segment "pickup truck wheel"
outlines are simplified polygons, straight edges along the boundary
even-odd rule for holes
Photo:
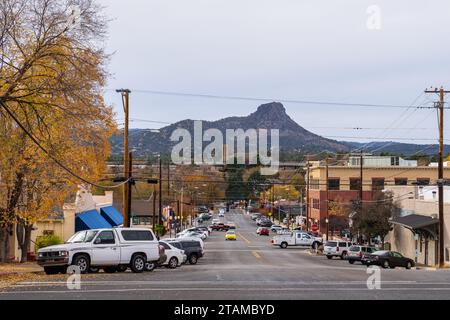
[[[171,257],[168,263],[168,268],[172,269],[176,269],[178,265],[178,259],[176,257],[172,257],[172,259]]]
[[[319,243],[318,242],[314,242],[312,246],[313,251],[314,250],[317,250],[319,247]]]
[[[348,260],[350,264],[354,265],[353,264],[356,262],[353,260]]]
[[[151,263],[147,262],[145,265],[145,271],[147,272],[151,272],[155,270],[156,266],[156,264],[155,263]]]
[[[348,254],[347,253],[345,250],[340,257],[341,260],[345,260],[346,259]]]
[[[193,254],[189,257],[189,262],[192,266],[193,265],[197,264],[198,260],[198,259],[197,255]]]
[[[90,268],[90,262],[88,256],[81,254],[82,255],[75,256],[72,262],[72,265],[77,266],[79,267],[80,271],[81,274],[85,274],[89,272]]]
[[[142,273],[145,269],[146,259],[143,255],[139,254],[135,254],[132,258],[131,260],[130,267],[133,273]]]
[[[44,271],[46,274],[47,275],[54,275],[58,274],[61,270],[61,268],[59,267],[44,267]]]
[[[289,246],[288,245],[286,242],[282,242],[284,243],[281,243],[280,247],[283,249],[285,249]]]
[[[327,257],[330,261],[333,257],[333,256],[327,255]]]

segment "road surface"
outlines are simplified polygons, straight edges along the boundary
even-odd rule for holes
[[[214,232],[205,244],[206,255],[196,266],[185,265],[175,270],[162,268],[150,273],[136,274],[130,273],[100,274],[83,276],[80,290],[68,290],[65,280],[67,276],[42,276],[37,282],[22,282],[0,293],[0,299],[43,299],[47,300],[64,299],[82,300],[87,299],[122,299],[139,300],[143,299],[208,300],[285,300],[368,299],[372,300],[387,299],[450,299],[450,271],[405,270],[401,269],[381,271],[381,289],[369,290],[367,286],[368,275],[367,268],[360,265],[351,265],[345,261],[327,259],[323,256],[311,255],[307,250],[296,248],[281,249],[270,245],[270,237],[260,237],[255,234],[256,225],[248,215],[233,212],[227,214],[225,220],[236,222],[238,240],[234,242],[226,242],[224,232]]]

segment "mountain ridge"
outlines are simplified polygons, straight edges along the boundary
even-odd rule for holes
[[[386,141],[366,143],[340,141],[324,138],[305,129],[292,119],[287,113],[283,104],[276,102],[260,105],[256,111],[247,116],[234,116],[212,121],[202,121],[203,130],[218,129],[225,135],[226,129],[241,129],[245,130],[252,129],[280,129],[280,153],[303,153],[335,152],[346,153],[367,145],[367,151],[376,150],[380,152],[388,152],[400,154],[411,155],[423,149],[425,154],[432,149],[435,154],[434,145],[424,145],[406,144]],[[162,128],[157,132],[150,132],[144,129],[132,129],[129,136],[130,148],[135,156],[142,157],[153,155],[158,153],[165,154],[170,154],[172,148],[177,142],[171,142],[170,138],[175,129],[187,129],[193,137],[195,120],[186,119]],[[112,155],[120,155],[123,151],[123,136],[115,134],[111,139]],[[450,146],[446,146],[446,151],[450,153]]]

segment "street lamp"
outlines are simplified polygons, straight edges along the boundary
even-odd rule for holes
[[[326,224],[326,239],[328,242],[329,238],[329,220],[328,218],[325,220]]]

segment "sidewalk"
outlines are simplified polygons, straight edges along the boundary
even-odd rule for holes
[[[43,272],[43,268],[33,262],[30,262],[22,264],[18,263],[14,263],[0,264],[0,277],[12,275],[17,275],[31,273],[38,273]]]

